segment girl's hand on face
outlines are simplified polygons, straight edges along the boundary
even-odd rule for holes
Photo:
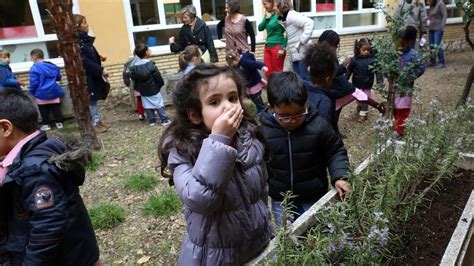
[[[243,110],[240,105],[235,105],[224,111],[216,120],[215,120],[211,130],[211,134],[218,134],[227,136],[231,138],[233,137],[238,129],[243,118]]]

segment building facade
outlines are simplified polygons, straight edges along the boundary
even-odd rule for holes
[[[86,17],[91,29],[91,34],[97,37],[95,46],[100,53],[106,55],[108,59],[103,65],[113,73],[110,80],[113,87],[122,87],[121,76],[124,62],[131,56],[135,44],[142,42],[149,44],[160,71],[167,73],[176,72],[178,58],[170,52],[168,42],[170,36],[177,36],[182,25],[178,13],[181,8],[190,4],[195,6],[198,14],[210,27],[219,56],[219,64],[223,64],[225,44],[217,39],[216,25],[225,15],[225,0],[73,0],[73,13],[81,14]],[[45,57],[59,66],[64,65],[57,48],[57,38],[53,30],[52,22],[47,13],[46,0],[1,0],[0,5],[0,48],[12,51],[12,68],[24,83],[28,83],[27,72],[32,64],[29,54],[32,49],[41,47],[45,52]],[[384,30],[385,19],[382,13],[374,7],[373,0],[294,0],[294,9],[315,20],[313,38],[317,38],[325,29],[333,29],[342,36],[340,54],[351,55],[353,40],[362,37],[369,37],[373,34]],[[448,8],[448,25],[444,36],[445,43],[464,40],[464,33],[462,29],[462,20],[453,0],[444,0]],[[241,12],[251,21],[255,28],[262,19],[264,12],[261,0],[240,0]],[[256,56],[262,58],[265,33],[256,31],[257,49]],[[395,6],[398,0],[388,0],[379,3],[387,6]]]

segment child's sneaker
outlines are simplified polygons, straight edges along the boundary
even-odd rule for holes
[[[169,126],[167,125],[171,124],[171,120],[169,120],[162,122],[161,125],[164,126]]]
[[[42,125],[40,129],[42,131],[47,131],[51,130],[51,127],[48,125]]]
[[[156,123],[149,123],[149,125],[153,127],[156,126]]]
[[[362,116],[360,114],[357,120],[358,123],[363,123],[367,121],[368,119],[368,117],[366,116]]]
[[[144,121],[145,119],[146,118],[142,115],[138,115],[138,120],[140,121]]]
[[[59,129],[60,129],[64,127],[62,123],[56,123],[56,128]]]
[[[99,124],[98,125],[94,127],[94,131],[97,133],[103,133],[107,131],[107,128],[106,127]]]

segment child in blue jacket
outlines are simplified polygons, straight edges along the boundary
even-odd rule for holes
[[[35,49],[31,51],[30,55],[34,63],[29,72],[30,86],[29,91],[35,98],[41,114],[42,122],[41,130],[47,131],[51,129],[49,125],[49,116],[52,111],[56,123],[56,127],[59,129],[63,127],[63,119],[61,113],[61,99],[64,95],[64,90],[55,82],[61,80],[61,73],[59,67],[50,62],[44,61],[44,52],[40,49]]]
[[[261,96],[262,87],[266,85],[266,81],[262,78],[258,70],[261,70],[265,72],[269,70],[268,69],[263,62],[257,61],[253,53],[248,52],[241,54],[237,51],[231,50],[227,52],[226,59],[227,64],[231,67],[238,68],[240,69],[246,81],[245,90],[246,95],[252,100],[256,107],[256,111],[257,115],[261,113],[266,107],[266,106]]]
[[[0,50],[0,89],[7,88],[7,87],[16,89],[19,91],[21,91],[20,83],[12,71],[9,65],[10,63],[10,52],[9,52],[5,50]]]

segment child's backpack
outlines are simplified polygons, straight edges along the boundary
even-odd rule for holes
[[[136,56],[134,56],[134,57],[130,59],[124,64],[124,68],[122,74],[124,84],[128,87],[132,86],[131,85],[130,68],[134,66],[135,64],[140,58]]]

